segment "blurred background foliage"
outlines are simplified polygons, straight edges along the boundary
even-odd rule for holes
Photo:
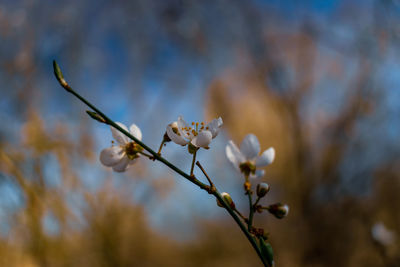
[[[210,151],[201,151],[199,157],[220,190],[229,192],[242,210],[246,208],[240,175],[234,172],[224,156],[224,146],[229,138],[238,143],[248,133],[257,134],[263,148],[276,147],[276,161],[266,169],[267,174],[262,180],[272,187],[265,204],[281,201],[290,205],[290,215],[283,221],[264,214],[257,215],[255,222],[269,231],[278,266],[400,266],[400,109],[399,70],[400,2],[393,0],[341,1],[337,0],[279,1],[182,1],[178,0],[150,1],[98,1],[5,0],[0,3],[0,120],[0,266],[262,266],[239,229],[224,211],[216,206],[213,199],[159,164],[143,159],[124,174],[113,173],[98,162],[99,151],[111,143],[109,128],[87,119],[84,106],[60,88],[52,74],[52,59],[59,62],[70,84],[114,119],[129,124],[133,122],[141,127],[145,142],[156,149],[168,124],[182,114],[188,121],[209,120],[220,115],[224,120],[224,130],[213,143]],[[370,228],[377,222],[382,222],[398,236],[387,248],[373,241]],[[168,143],[163,155],[187,171],[191,161],[184,149]]]

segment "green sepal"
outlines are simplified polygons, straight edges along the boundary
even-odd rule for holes
[[[273,267],[274,266],[273,251],[272,247],[270,243],[266,243],[263,237],[259,237],[259,240],[261,252],[262,255],[269,265],[271,267]]]
[[[199,148],[198,148],[192,144],[190,142],[188,145],[188,151],[190,154],[194,154]]]

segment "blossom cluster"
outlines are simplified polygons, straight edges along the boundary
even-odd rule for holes
[[[223,124],[222,118],[217,118],[208,123],[200,122],[187,123],[182,116],[167,126],[158,153],[154,151],[142,142],[142,133],[138,125],[132,124],[129,128],[121,123],[113,121],[75,91],[71,87],[66,81],[57,63],[53,61],[54,74],[62,87],[68,92],[75,96],[91,108],[87,113],[94,120],[110,125],[113,139],[111,147],[103,149],[100,153],[100,161],[104,166],[109,167],[116,172],[126,172],[142,155],[154,161],[157,160],[163,163],[200,188],[215,196],[218,206],[225,208],[234,219],[256,251],[264,265],[269,267],[274,266],[272,246],[267,241],[268,235],[263,228],[256,228],[253,224],[254,212],[260,213],[265,210],[280,219],[286,216],[289,211],[289,206],[280,203],[264,206],[259,204],[260,200],[270,191],[270,186],[266,183],[258,183],[256,189],[256,198],[253,203],[253,193],[250,178],[261,178],[266,172],[260,168],[271,164],[275,157],[275,150],[271,147],[261,153],[260,145],[256,136],[249,133],[238,147],[232,140],[228,142],[225,151],[227,157],[237,171],[244,175],[244,192],[249,201],[249,214],[246,218],[237,208],[231,196],[225,192],[219,193],[209,176],[196,158],[197,151],[202,148],[208,150],[213,139],[217,137]],[[181,146],[187,146],[188,152],[193,156],[190,175],[181,170],[161,156],[161,151],[164,145],[171,141]],[[374,237],[384,243],[389,243],[390,233],[386,232],[378,227],[373,232]],[[208,181],[209,185],[202,182],[193,174],[195,164],[199,167]]]
[[[258,168],[267,166],[273,162],[275,157],[275,149],[271,147],[260,154],[260,145],[257,137],[253,134],[248,134],[242,142],[239,149],[232,140],[228,141],[225,151],[228,159],[238,171],[251,178],[258,178],[264,176],[265,171]],[[201,148],[208,149],[211,142],[218,134],[224,122],[221,117],[213,120],[207,124],[203,122],[197,122],[187,123],[182,116],[179,116],[177,121],[170,123],[166,128],[166,133],[170,140],[179,145],[184,146],[188,145],[192,149],[196,150]],[[117,172],[125,172],[131,165],[135,163],[140,156],[143,149],[137,144],[112,126],[111,127],[111,133],[116,142],[112,141],[112,146],[102,150],[100,154],[100,162],[105,166],[110,167]],[[133,124],[129,128],[118,121],[116,124],[128,132],[141,141],[142,139],[142,134],[140,129],[137,125]]]
[[[259,168],[267,166],[273,162],[275,158],[275,150],[272,146],[261,153],[259,139],[253,134],[248,134],[244,138],[239,147],[231,140],[228,143],[225,148],[226,157],[238,172],[243,174],[245,179],[244,187],[246,194],[252,194],[249,178],[259,178],[265,176],[265,170]],[[187,123],[181,115],[177,120],[169,124],[166,128],[166,133],[159,152],[160,153],[163,143],[171,141],[182,146],[187,146],[190,153],[195,157],[196,152],[201,148],[208,149],[212,140],[218,135],[223,124],[223,121],[221,117],[214,119],[206,125],[204,122],[195,122]],[[117,172],[123,172],[136,162],[141,155],[146,155],[143,151],[142,147],[134,141],[129,140],[129,138],[111,126],[112,135],[116,142],[112,141],[112,146],[102,150],[100,154],[100,160],[103,165],[110,167]],[[289,206],[278,203],[264,207],[260,205],[254,206],[255,211],[260,212],[267,210],[278,218],[283,218],[289,213]],[[128,128],[123,124],[118,122],[116,124],[139,140],[142,141],[142,133],[138,126],[133,124]],[[266,195],[270,189],[268,184],[264,183],[257,184],[257,196],[260,199]],[[235,204],[228,193],[224,192],[221,195],[231,208],[235,209]],[[222,206],[221,202],[217,201],[218,206]],[[193,171],[193,164],[192,169],[191,176]]]

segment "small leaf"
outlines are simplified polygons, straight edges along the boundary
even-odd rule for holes
[[[259,241],[262,255],[269,265],[269,266],[273,267],[274,265],[273,254],[273,250],[271,245],[269,244],[271,243],[266,243],[263,237],[259,237]]]

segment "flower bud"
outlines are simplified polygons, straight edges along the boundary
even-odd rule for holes
[[[59,66],[55,60],[53,60],[53,68],[55,76],[57,79],[61,86],[68,90],[70,90],[71,89],[68,84],[65,80],[63,76],[62,72]]]
[[[275,266],[274,261],[274,255],[272,247],[270,243],[265,242],[264,238],[262,237],[259,238],[261,252],[263,256],[267,261],[269,266],[273,267]]]
[[[235,205],[231,197],[228,193],[224,192],[222,193],[221,194],[221,195],[224,200],[232,209],[235,208]],[[217,199],[217,204],[219,207],[223,207],[222,203]]]
[[[270,190],[270,186],[266,183],[261,183],[257,185],[257,187],[256,192],[258,197],[261,198],[265,196],[269,191]]]
[[[285,204],[277,203],[278,204],[274,204],[267,207],[267,210],[277,218],[280,219],[284,218],[288,214],[289,210],[289,206]]]
[[[98,121],[102,123],[105,123],[106,122],[104,118],[98,114],[98,113],[87,110],[86,113],[93,119]]]

